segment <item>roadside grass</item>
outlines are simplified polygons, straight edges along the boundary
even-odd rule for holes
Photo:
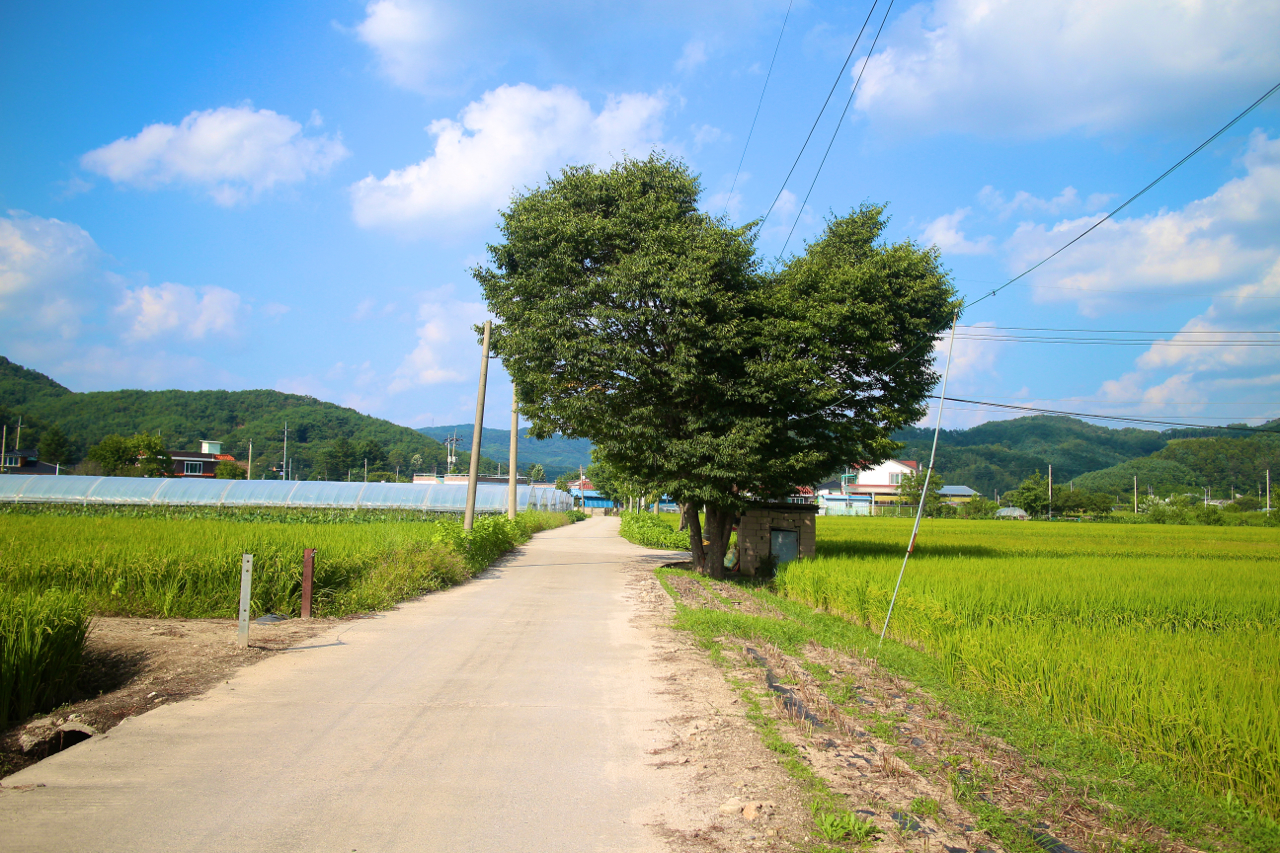
[[[683,603],[669,581],[675,574],[691,577],[710,589],[707,579],[681,569],[659,568],[658,578],[676,603],[675,627],[691,632],[720,661],[726,637],[769,644],[803,660],[809,644],[876,661],[884,670],[912,682],[935,699],[976,738],[984,734],[1000,738],[1055,775],[1060,785],[1076,796],[1101,804],[1102,818],[1115,825],[1149,822],[1192,844],[1225,850],[1280,851],[1280,826],[1232,796],[1210,794],[1175,776],[1167,767],[1138,755],[1097,733],[1079,729],[1029,703],[1011,703],[999,695],[952,684],[943,661],[921,649],[890,639],[877,650],[878,633],[837,615],[824,612],[760,586],[740,585],[740,593],[754,597],[772,617],[728,609],[695,608]],[[982,828],[1011,850],[1040,850],[1025,830],[1026,816],[1006,813],[984,796],[991,782],[977,766],[967,777],[951,772],[953,795],[982,822]],[[745,685],[736,684],[767,746],[785,756],[787,744],[776,731],[777,722],[766,716]],[[852,702],[847,685],[835,684],[829,676],[824,677],[826,694],[853,716],[866,716]],[[822,796],[825,783],[810,781],[812,770],[794,758],[782,764],[816,796]],[[823,806],[827,813],[849,812],[848,805],[831,798]],[[1143,847],[1128,846],[1135,853]]]

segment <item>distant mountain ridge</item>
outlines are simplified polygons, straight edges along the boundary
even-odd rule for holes
[[[222,441],[223,451],[245,461],[252,439],[256,473],[282,461],[285,421],[289,427],[289,454],[297,474],[304,479],[324,465],[323,453],[342,438],[357,446],[374,440],[391,458],[385,467],[393,469],[397,459],[406,474],[414,454],[422,456],[421,471],[445,470],[445,447],[434,439],[409,428],[311,397],[268,390],[230,391],[149,391],[133,390],[75,393],[40,372],[27,369],[0,355],[0,421],[9,426],[9,436],[12,443],[19,415],[23,418],[23,447],[36,447],[44,429],[55,424],[70,437],[80,454],[109,434],[129,435],[141,432],[159,432],[170,450],[197,450],[202,439]],[[482,473],[496,473],[497,463],[491,459],[481,459]],[[469,441],[460,454],[465,466],[470,458]]]
[[[997,489],[1002,493],[1016,487],[1025,477],[1038,471],[1046,475],[1051,464],[1055,483],[1070,484],[1073,479],[1080,488],[1111,492],[1137,474],[1142,482],[1151,482],[1155,491],[1214,484],[1224,492],[1232,479],[1252,483],[1269,458],[1267,447],[1280,448],[1280,419],[1261,426],[1267,433],[1245,433],[1217,428],[1177,428],[1161,431],[1130,428],[1112,429],[1065,416],[1038,415],[984,423],[966,430],[941,430],[936,468],[948,484],[967,485],[990,498]],[[933,436],[931,429],[915,427],[897,431],[893,438],[906,444],[899,457],[927,463]],[[1280,458],[1271,470],[1280,469]]]
[[[576,472],[590,464],[591,441],[584,439],[568,438],[558,435],[546,440],[533,439],[522,431],[517,440],[518,468],[523,471],[532,463],[541,464],[550,481],[567,472]],[[510,430],[484,427],[482,431],[482,456],[506,461],[509,454]],[[470,450],[474,424],[457,424],[419,428],[419,432],[440,441],[456,433],[460,440],[459,448]]]

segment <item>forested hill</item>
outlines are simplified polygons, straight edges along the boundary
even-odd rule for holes
[[[573,439],[558,435],[546,440],[536,440],[521,432],[517,439],[518,469],[525,470],[532,463],[542,464],[547,478],[553,480],[563,473],[576,472],[590,464],[591,441],[584,439]],[[510,430],[482,428],[482,457],[506,460],[509,454]],[[460,440],[459,448],[470,449],[474,426],[470,424],[460,424],[420,428],[419,432],[441,441],[456,433]]]
[[[1075,478],[1078,486],[1112,493],[1123,480],[1131,487],[1135,473],[1143,483],[1150,481],[1157,492],[1198,485],[1218,485],[1224,495],[1232,479],[1251,482],[1271,457],[1268,448],[1280,449],[1280,432],[1261,435],[1209,428],[1203,430],[1183,428],[1160,431],[1131,428],[1112,429],[1061,416],[1040,415],[985,423],[966,430],[942,430],[939,439],[937,468],[947,483],[967,485],[990,497],[994,489],[1007,492],[1036,470],[1045,475],[1052,464],[1055,483],[1068,483]],[[910,428],[896,432],[893,438],[906,444],[899,457],[927,462],[933,436],[932,429]],[[1267,430],[1280,429],[1280,420],[1266,425]]]
[[[50,378],[0,357],[0,421],[8,425],[11,443],[19,415],[24,420],[22,446],[37,447],[44,431],[54,424],[70,438],[77,458],[108,434],[131,435],[140,432],[159,432],[169,450],[198,450],[201,439],[223,441],[223,451],[245,460],[252,439],[255,474],[282,460],[285,420],[289,427],[289,453],[296,473],[304,479],[328,466],[331,476],[345,475],[347,468],[363,469],[363,460],[372,455],[370,470],[392,470],[398,463],[405,474],[415,453],[422,457],[421,471],[444,470],[446,453],[441,443],[410,428],[311,397],[268,390],[230,391],[144,391],[132,390],[74,393]],[[481,458],[482,473],[496,472],[498,466],[491,459]],[[469,462],[468,445],[461,454],[463,467]]]

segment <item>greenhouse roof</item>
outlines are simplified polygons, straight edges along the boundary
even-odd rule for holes
[[[429,512],[461,512],[465,509],[467,483],[414,484],[260,480],[223,480],[198,478],[156,478],[10,475],[0,477],[0,502],[150,505],[253,506],[394,509],[419,510]],[[519,485],[516,497],[517,509],[568,510],[572,505],[571,495],[550,487]],[[507,511],[507,484],[478,483],[475,511],[492,513]]]

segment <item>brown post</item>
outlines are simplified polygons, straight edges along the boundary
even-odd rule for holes
[[[304,549],[304,560],[301,599],[301,618],[307,619],[311,618],[311,612],[313,577],[315,548]]]

